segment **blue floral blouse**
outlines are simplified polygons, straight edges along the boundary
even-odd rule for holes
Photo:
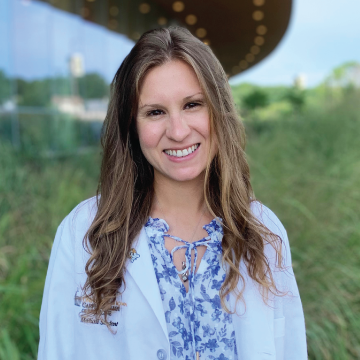
[[[148,243],[164,309],[170,343],[170,360],[180,359],[191,360],[196,360],[196,352],[199,352],[201,360],[238,360],[237,354],[234,329],[232,323],[232,315],[224,311],[221,306],[219,291],[226,275],[221,265],[223,228],[217,217],[202,228],[207,231],[208,236],[195,242],[190,243],[172,235],[166,234],[170,228],[164,219],[150,218],[144,226],[148,237]],[[186,268],[182,271],[178,271],[172,261],[174,252],[185,247]],[[179,246],[177,246],[169,253],[164,244],[165,235],[179,241]],[[196,273],[197,247],[204,244],[207,248]],[[188,294],[178,274],[188,273],[189,289]],[[191,270],[191,250],[194,250],[194,264]]]

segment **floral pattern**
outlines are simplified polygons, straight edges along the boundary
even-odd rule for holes
[[[148,243],[163,305],[167,325],[171,351],[170,360],[180,359],[191,360],[196,359],[196,352],[200,352],[201,360],[238,360],[235,338],[235,334],[232,323],[232,316],[222,309],[219,292],[226,275],[223,267],[221,267],[223,230],[220,221],[216,218],[202,228],[207,231],[208,236],[193,243],[187,242],[177,237],[167,234],[169,227],[165,220],[149,217],[145,227],[148,238]],[[185,247],[186,269],[180,272],[175,267],[172,260],[174,251]],[[196,264],[197,248],[200,244],[207,246],[206,252],[201,260],[198,271],[195,273],[196,267],[190,268],[191,260],[191,250],[194,250],[194,264]],[[175,247],[170,254],[165,247],[163,239],[167,236],[179,241],[180,245]],[[188,270],[189,286],[188,294],[178,275]]]

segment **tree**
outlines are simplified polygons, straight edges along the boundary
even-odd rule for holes
[[[360,63],[354,61],[352,62],[348,62],[341,65],[333,69],[332,73],[326,78],[325,82],[326,86],[335,87],[347,88],[352,89],[360,86]]]
[[[0,104],[4,103],[7,100],[11,97],[10,80],[1,69],[0,71]]]
[[[28,81],[21,79],[17,79],[17,85],[18,105],[23,106],[34,106],[45,107],[50,105],[51,94],[52,90],[51,85],[51,79],[46,78],[41,80]]]
[[[255,90],[243,98],[243,104],[246,109],[251,110],[258,108],[264,107],[268,105],[269,101],[267,93],[263,91],[260,89],[255,89]]]
[[[79,79],[79,93],[82,98],[86,99],[90,99],[107,97],[109,92],[109,86],[105,80],[100,74],[94,73],[89,73]]]
[[[305,104],[305,91],[301,89],[294,87],[288,90],[284,97],[286,100],[290,102],[293,107],[294,110],[300,112],[303,108]]]

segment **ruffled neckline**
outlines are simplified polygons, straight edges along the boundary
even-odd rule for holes
[[[157,232],[163,234],[167,233],[169,230],[169,226],[167,222],[163,219],[161,218],[152,218],[150,215],[145,225],[146,228],[151,228],[152,230]],[[223,230],[221,222],[222,222],[222,218],[218,217],[216,217],[209,223],[201,227],[208,233],[209,237],[213,234],[217,235],[218,240],[222,240],[221,239],[223,235]]]

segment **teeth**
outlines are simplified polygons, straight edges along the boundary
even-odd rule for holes
[[[165,150],[166,153],[171,156],[179,157],[183,157],[188,155],[195,151],[198,148],[199,144],[197,144],[183,150]]]

